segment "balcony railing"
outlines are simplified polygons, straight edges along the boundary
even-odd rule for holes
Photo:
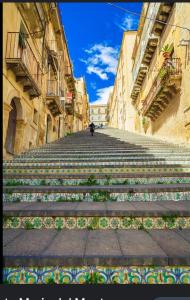
[[[164,109],[167,105],[172,97],[173,93],[177,93],[179,90],[180,83],[182,71],[181,68],[181,62],[180,58],[174,58],[172,59],[164,62],[160,70],[159,71],[157,76],[143,104],[141,111],[144,116],[148,116],[153,119],[155,119]]]
[[[47,96],[59,96],[60,94],[59,86],[58,85],[58,81],[56,80],[48,80],[47,83]]]
[[[42,77],[42,73],[38,62],[25,35],[19,32],[10,32],[7,34],[6,55],[6,61],[8,68],[12,69],[16,76],[17,81],[23,81],[24,91],[28,91],[31,98],[38,97],[41,93]]]
[[[46,103],[53,116],[55,116],[55,117],[63,113],[63,107],[60,100],[60,94],[61,96],[59,85],[57,80],[48,80],[47,83]]]
[[[73,100],[74,94],[69,92],[66,94],[65,104],[65,108],[67,113],[69,114],[73,114],[74,110],[74,102]]]

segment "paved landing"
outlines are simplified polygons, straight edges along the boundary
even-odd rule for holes
[[[29,266],[76,266],[93,265],[112,266],[117,265],[121,266],[136,265],[148,265],[170,266],[181,265],[186,266],[190,265],[190,230],[150,230],[148,231],[140,230],[64,230],[59,231],[51,229],[33,230],[24,230],[20,229],[14,230],[5,229],[3,235],[4,239],[3,243],[4,261],[4,266],[8,267]]]

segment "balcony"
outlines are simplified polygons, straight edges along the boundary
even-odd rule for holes
[[[142,59],[142,63],[147,66],[150,66],[151,61],[155,52],[158,42],[158,38],[156,38],[152,36],[152,37],[149,38],[147,44],[146,48],[144,52],[143,58]]]
[[[49,40],[47,44],[48,60],[51,65],[52,65],[54,72],[58,72],[56,71],[59,69],[59,65],[58,54],[56,40]]]
[[[69,91],[71,91],[74,95],[75,91],[75,81],[73,76],[71,67],[69,66],[65,66],[65,77]]]
[[[60,100],[60,92],[57,80],[48,80],[47,82],[47,86],[46,103],[48,108],[53,116],[55,117],[63,113],[62,108]]]
[[[133,86],[133,88],[131,93],[131,97],[133,100],[133,104],[134,104],[136,100],[141,89],[141,87],[145,77],[148,70],[147,66],[146,66],[142,64],[139,69],[135,82]]]
[[[159,9],[157,13],[156,18],[154,25],[152,29],[152,33],[156,35],[157,36],[161,36],[162,33],[166,25],[167,24],[164,24],[166,22],[168,21],[170,14],[174,5],[174,3],[170,2],[166,3],[161,3]],[[161,23],[161,22],[165,22],[164,23]],[[161,21],[159,22],[157,21]]]
[[[154,54],[158,44],[158,36],[160,36],[166,25],[158,22],[159,21],[166,22],[169,17],[174,3],[151,3],[148,10],[147,15],[146,21],[145,21],[142,33],[140,37],[140,41],[136,53],[135,61],[132,72],[133,78],[133,85],[130,92],[132,100],[134,105],[139,94],[145,77],[147,72],[145,72],[145,67],[149,68]]]
[[[151,88],[146,98],[143,102],[143,106],[141,110],[142,115],[145,116],[149,117],[152,121],[155,121],[160,114],[161,114],[172,99],[180,90],[181,81],[182,75],[181,66],[181,62],[179,58],[174,58],[170,60],[170,64],[166,66],[166,62],[164,62]]]
[[[24,34],[17,32],[8,32],[7,37],[6,52],[5,57],[8,69],[12,70],[16,76],[16,81],[22,83],[24,92],[28,92],[30,99],[41,96],[42,74],[39,64]]]
[[[66,95],[65,108],[67,114],[69,115],[73,115],[74,110],[74,106],[73,99],[74,95],[70,92],[69,91]]]

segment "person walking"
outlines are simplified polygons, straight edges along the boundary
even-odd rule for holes
[[[91,134],[92,137],[94,134],[95,126],[93,122],[89,125],[89,126]]]

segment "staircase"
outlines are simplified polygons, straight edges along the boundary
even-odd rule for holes
[[[170,283],[181,284],[190,283],[190,200],[190,153],[190,149],[169,144],[139,135],[112,129],[103,129],[96,132],[93,137],[86,131],[73,134],[50,144],[31,150],[3,163],[4,176],[3,181],[4,188],[3,199],[4,217],[3,221],[4,233],[4,282],[11,283],[107,283],[123,284],[156,283]]]

